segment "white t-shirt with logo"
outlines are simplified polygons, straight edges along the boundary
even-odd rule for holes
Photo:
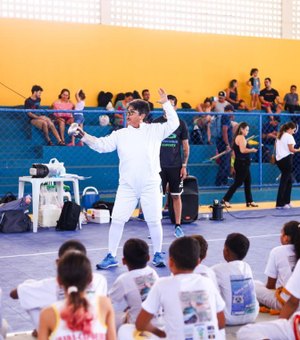
[[[292,153],[289,149],[288,145],[293,145],[294,147],[295,143],[296,145],[294,137],[289,133],[285,132],[280,139],[276,139],[275,147],[276,153],[276,160],[278,161],[286,157]]]
[[[296,256],[294,248],[294,245],[288,244],[287,245],[283,245],[273,248],[270,253],[265,271],[265,275],[274,279],[277,279],[276,284],[276,288],[285,286],[293,271],[295,267],[296,263]]]
[[[155,283],[149,293],[147,298],[142,304],[142,308],[147,312],[154,315],[161,307],[164,312],[163,316],[165,325],[165,331],[169,340],[176,340],[189,339],[193,340],[206,339],[223,339],[224,335],[218,328],[217,312],[218,313],[224,310],[225,304],[218,291],[211,283],[211,280],[199,274],[190,273],[188,274],[179,274],[172,276],[161,278]]]
[[[298,299],[300,299],[300,262],[299,259],[294,270],[285,287],[292,295]]]
[[[215,272],[209,267],[201,263],[199,264],[198,264],[194,270],[194,273],[199,274],[200,274],[211,279],[214,283],[217,289],[219,289]]]
[[[127,317],[128,318],[127,323],[135,323],[137,316],[141,309],[141,304],[146,298],[150,290],[153,285],[157,280],[159,278],[156,272],[152,267],[146,266],[145,268],[132,270],[128,272],[121,274],[116,280],[110,290],[108,294],[112,301],[114,307],[120,303],[124,302],[128,308]]]
[[[249,265],[243,261],[230,261],[232,262],[221,263],[213,266],[212,268],[216,275],[221,295],[225,302],[226,307],[224,312],[227,325],[240,325],[255,321],[259,311],[259,305],[256,296],[252,271]]]

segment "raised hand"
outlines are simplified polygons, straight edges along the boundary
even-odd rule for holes
[[[159,87],[158,92],[160,96],[160,101],[159,99],[158,103],[163,104],[167,102],[168,101],[167,94],[164,89],[160,88]]]

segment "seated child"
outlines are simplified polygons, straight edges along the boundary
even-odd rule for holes
[[[95,294],[89,296],[87,287],[91,284],[93,275],[90,262],[86,255],[79,251],[69,250],[63,256],[59,258],[57,266],[57,280],[59,284],[63,289],[65,298],[52,304],[52,305],[42,310],[40,316],[39,331],[39,340],[43,340],[54,339],[58,340],[65,339],[103,339],[116,340],[114,313],[110,300],[105,296],[98,296]]]
[[[247,237],[239,233],[232,233],[227,236],[223,251],[224,259],[228,262],[215,265],[211,268],[215,271],[221,295],[225,302],[225,313],[226,325],[240,325],[255,321],[259,311],[259,307],[255,292],[252,270],[249,265],[245,262],[243,260],[247,254],[249,247],[249,241]]]
[[[200,248],[200,260],[199,264],[195,267],[194,273],[200,274],[211,279],[214,283],[217,289],[219,289],[215,273],[212,269],[202,263],[202,261],[206,258],[208,246],[208,244],[204,237],[200,235],[190,235],[198,241]]]
[[[174,240],[169,249],[169,268],[173,275],[161,278],[154,284],[149,293],[147,298],[142,304],[142,309],[136,320],[136,329],[140,331],[147,331],[152,333],[157,337],[165,337],[173,340],[192,339],[224,339],[225,334],[223,329],[225,325],[224,315],[223,311],[225,306],[224,302],[216,288],[211,284],[211,280],[201,275],[192,273],[199,262],[200,250],[199,244],[194,238],[185,236]],[[165,326],[165,331],[154,326],[151,321],[155,314],[162,306]],[[122,340],[126,338],[120,337]]]
[[[128,272],[123,273],[116,279],[108,293],[114,306],[115,312],[118,306],[122,303],[123,310],[125,304],[125,312],[123,311],[116,312],[116,324],[117,328],[123,323],[135,323],[136,318],[140,311],[142,302],[145,300],[151,288],[158,278],[158,276],[155,270],[147,265],[150,258],[149,255],[149,248],[147,243],[140,239],[133,238],[126,241],[123,248],[123,264],[128,267]]]
[[[290,221],[285,223],[281,231],[280,242],[281,240],[281,245],[272,249],[270,253],[265,271],[265,273],[268,277],[266,285],[259,281],[255,281],[255,286],[257,298],[260,304],[274,310],[280,310],[289,297],[289,295],[285,288],[284,288],[294,269],[297,262],[300,257],[300,230],[299,226],[300,222],[296,221]]]
[[[300,262],[298,261],[296,266],[286,285],[286,288],[291,295],[287,302],[283,306],[280,315],[280,319],[272,321],[250,324],[240,328],[237,334],[237,339],[242,340],[253,340],[251,339],[260,340],[264,339],[279,340],[296,340],[300,339],[300,313],[296,311],[299,309],[300,293],[300,287],[299,283],[300,279]]]
[[[64,290],[59,286],[55,277],[39,280],[27,280],[20,284],[19,284],[17,288],[11,291],[10,296],[14,299],[19,299],[21,307],[27,311],[31,318],[36,330],[38,327],[39,317],[41,309],[59,300],[64,299]],[[107,283],[106,278],[102,275],[97,273],[93,273],[93,278],[91,284],[88,285],[87,289],[87,293],[93,295],[95,294],[100,295],[107,295]],[[59,249],[58,255],[58,259],[66,252],[70,250],[75,250],[86,254],[86,250],[83,244],[76,240],[69,240],[64,242]],[[36,331],[32,332],[36,337]]]

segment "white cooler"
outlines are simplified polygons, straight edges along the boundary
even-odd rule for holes
[[[105,209],[88,209],[86,213],[86,216],[87,222],[98,223],[100,224],[105,223],[109,223],[110,221],[110,214],[109,210]]]

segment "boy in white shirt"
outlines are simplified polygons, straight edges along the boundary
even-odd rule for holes
[[[154,284],[149,293],[147,298],[142,304],[142,309],[136,320],[136,328],[140,331],[147,331],[154,334],[152,338],[163,337],[174,340],[191,339],[191,340],[206,339],[224,339],[224,329],[225,323],[223,310],[225,305],[224,302],[216,288],[211,284],[211,280],[201,275],[192,273],[199,262],[200,247],[198,243],[193,237],[184,237],[174,240],[169,249],[169,267],[173,275],[168,277],[161,278]],[[160,307],[164,312],[165,331],[154,326],[151,322],[153,317]]]
[[[52,304],[57,301],[62,300],[65,298],[63,289],[57,283],[56,277],[39,280],[26,280],[10,293],[10,297],[14,299],[19,299],[21,307],[27,311],[31,318],[35,328],[33,332],[33,336],[37,336],[36,328],[38,330],[39,322],[39,317],[40,313],[43,308]],[[93,273],[93,279],[91,283],[88,287],[87,293],[90,295],[107,295],[107,283],[106,278],[102,275],[97,273]],[[82,243],[76,240],[69,240],[64,242],[59,249],[58,259],[68,251],[79,251],[86,255],[86,248]]]
[[[242,340],[253,340],[251,339],[260,340],[266,339],[277,340],[296,340],[300,339],[299,325],[300,323],[300,312],[296,312],[297,308],[299,308],[300,294],[300,262],[298,261],[296,266],[286,285],[286,289],[288,290],[291,296],[282,308],[280,315],[280,319],[272,321],[246,325],[239,330],[237,334],[237,339]]]
[[[208,244],[204,237],[200,235],[192,235],[191,237],[195,238],[198,242],[200,247],[200,260],[199,264],[195,267],[194,273],[200,274],[211,279],[214,283],[217,288],[218,289],[219,289],[217,281],[215,272],[210,268],[202,263],[202,261],[206,258],[208,246]]]
[[[142,302],[145,300],[152,286],[158,278],[158,276],[155,270],[147,265],[150,258],[149,255],[149,248],[147,243],[140,239],[135,239],[133,238],[126,241],[123,248],[123,258],[122,260],[123,264],[127,266],[128,271],[120,275],[115,281],[108,294],[112,301],[116,314],[116,323],[117,329],[123,323],[135,323],[136,318],[140,311]],[[122,305],[122,311],[118,311],[118,305]],[[125,312],[124,309],[124,304],[125,306]]]
[[[243,261],[249,249],[249,241],[247,237],[239,233],[233,233],[228,235],[224,246],[223,253],[224,259],[228,262],[217,264],[211,268],[215,271],[221,295],[225,302],[225,313],[226,325],[240,325],[255,321],[259,311],[259,305],[256,297],[252,271],[250,265]]]

